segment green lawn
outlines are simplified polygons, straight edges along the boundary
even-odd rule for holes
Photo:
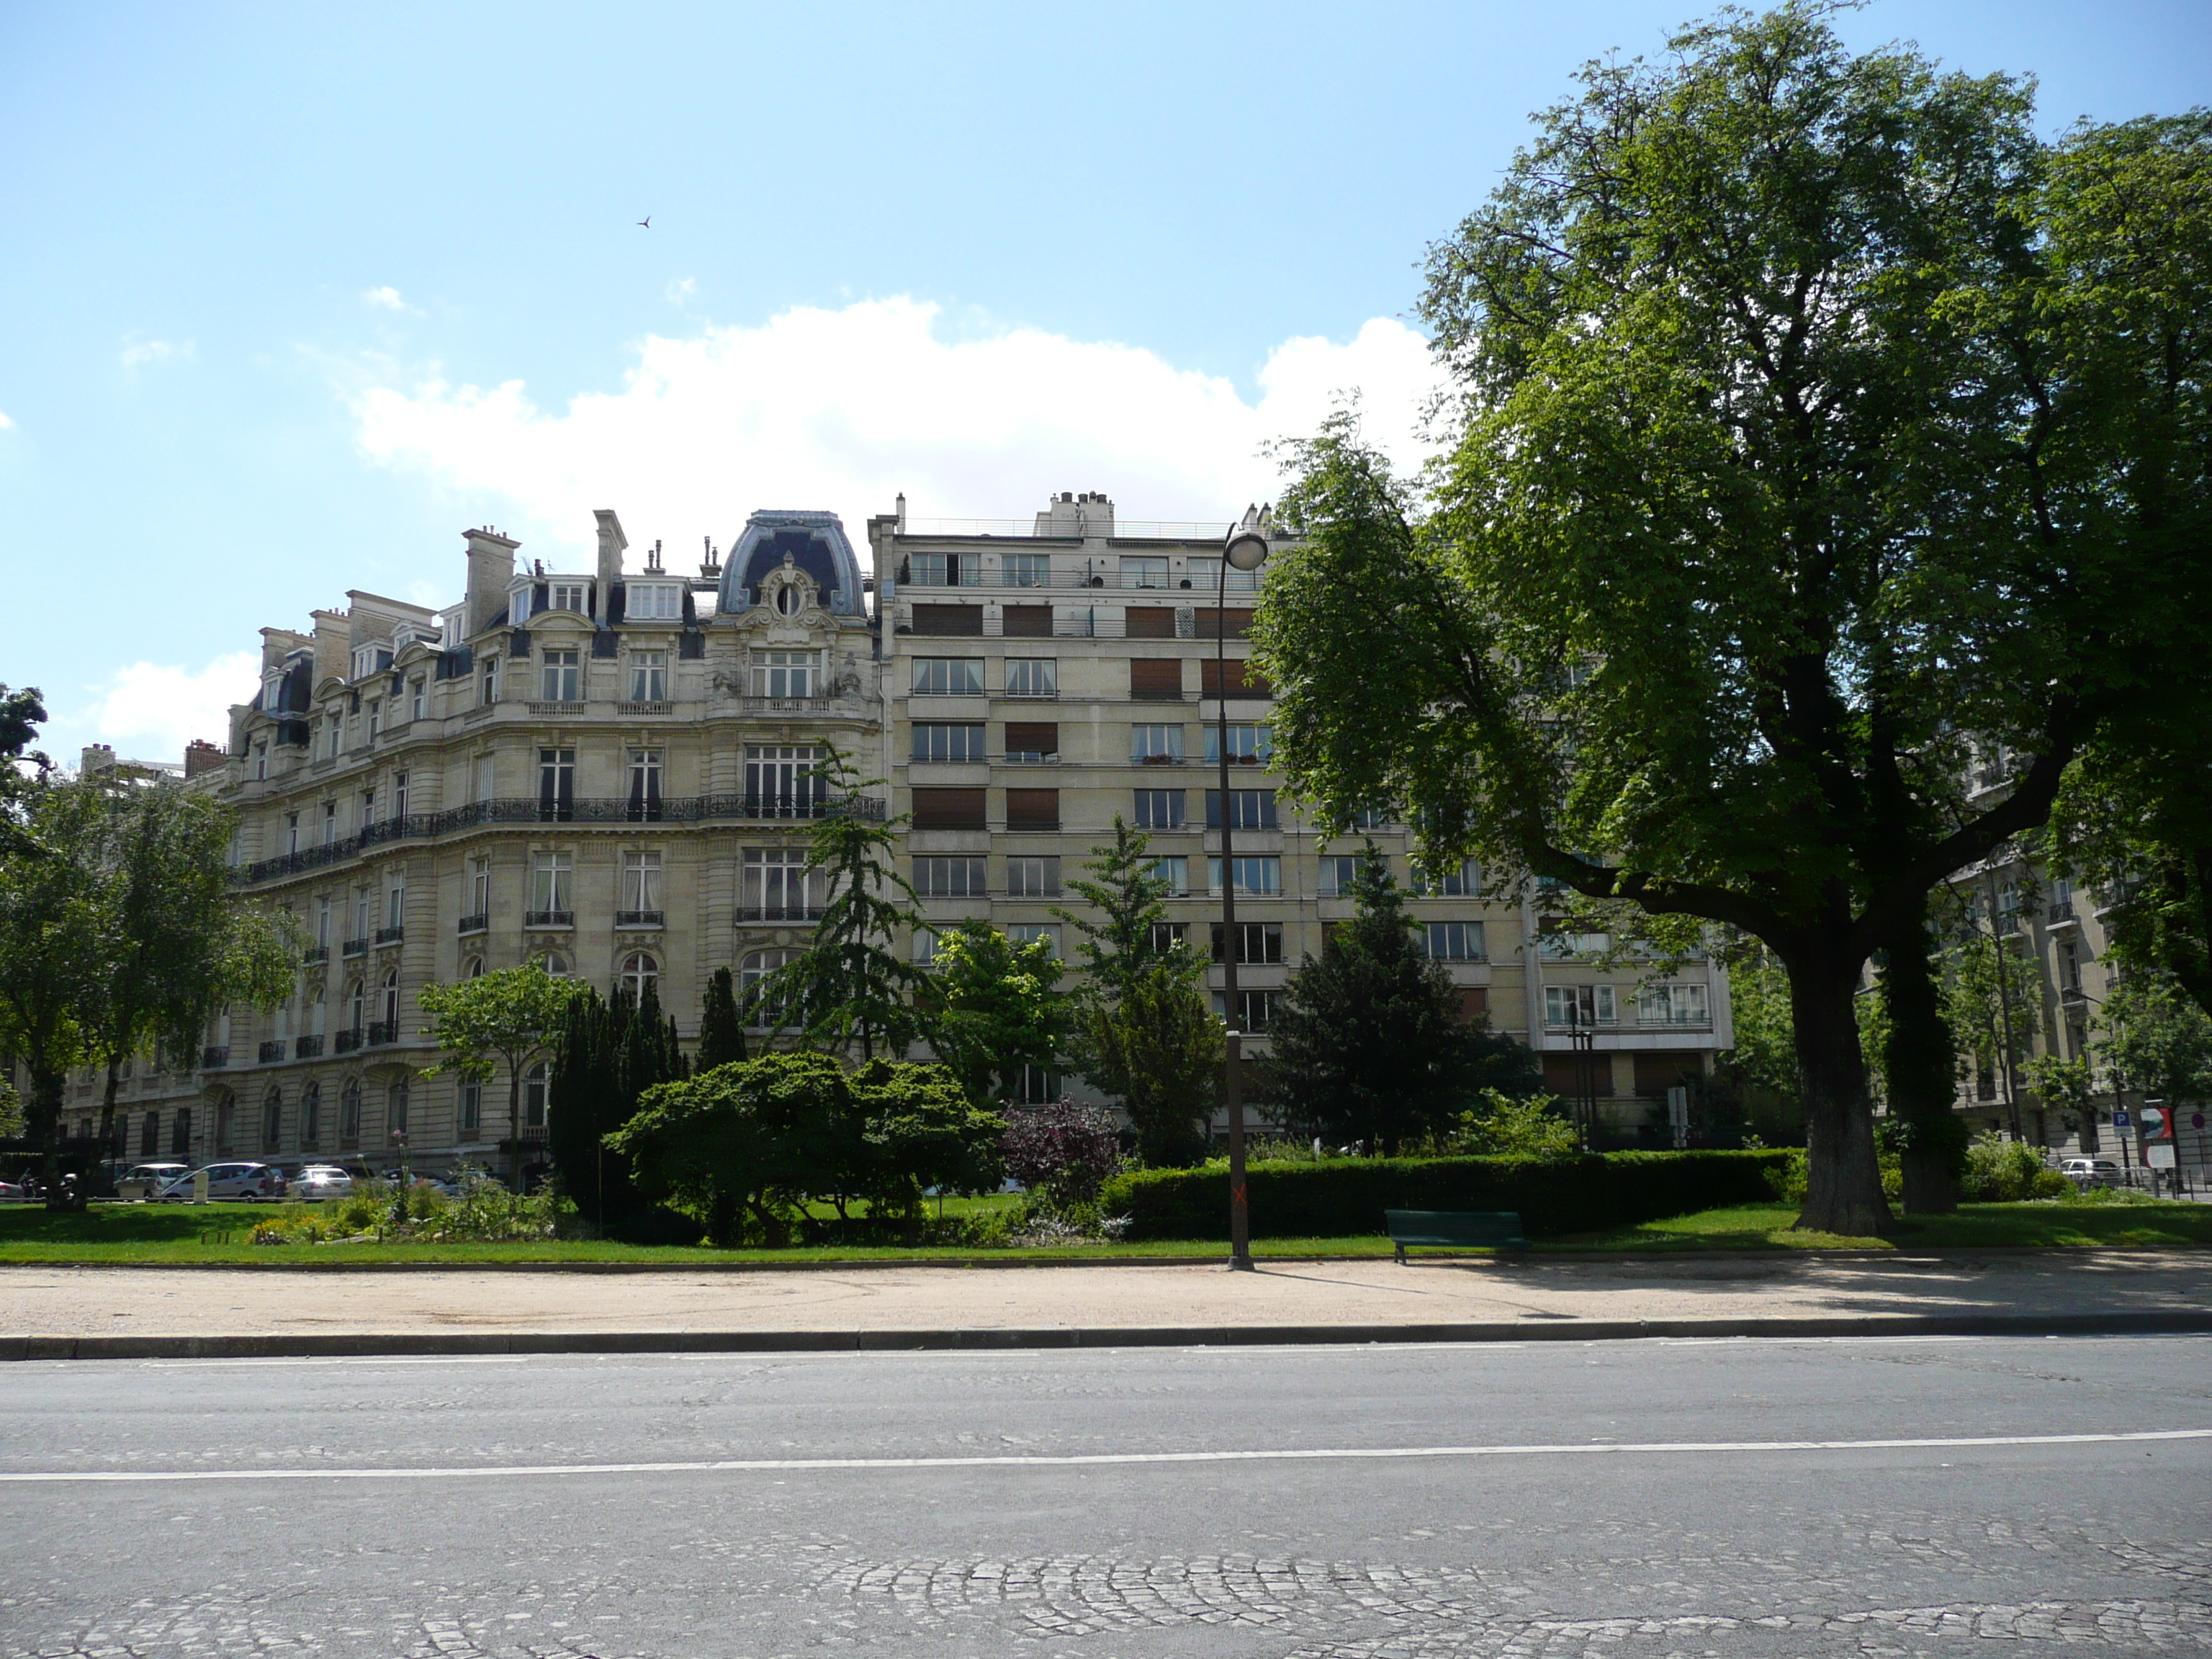
[[[2000,1246],[2184,1248],[2212,1246],[2212,1206],[2189,1204],[2100,1205],[2047,1201],[1966,1205],[1955,1215],[1902,1221],[1892,1237],[1860,1238],[1792,1230],[1796,1212],[1786,1206],[1757,1206],[1717,1209],[1615,1230],[1540,1241],[1540,1251],[1700,1251],[1721,1249],[1951,1249]]]

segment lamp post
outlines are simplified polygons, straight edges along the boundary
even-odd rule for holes
[[[1254,1272],[1250,1251],[1241,1070],[1241,1006],[1237,971],[1238,943],[1234,905],[1233,809],[1230,785],[1225,658],[1225,574],[1231,566],[1246,572],[1256,571],[1269,555],[1268,508],[1248,507],[1241,521],[1229,532],[1218,577],[1216,688],[1225,1030],[1224,1095],[1228,1125],[1231,1199],[1231,1269]]]

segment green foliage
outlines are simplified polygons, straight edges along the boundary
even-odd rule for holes
[[[832,796],[832,809],[810,825],[808,870],[826,872],[831,896],[804,952],[762,988],[763,1006],[791,1011],[805,1021],[805,1040],[841,1054],[857,1046],[864,1060],[881,1048],[890,1056],[902,1055],[921,1032],[910,996],[921,975],[893,948],[917,896],[896,868],[897,832],[905,819],[877,820],[845,807],[865,785],[846,755],[833,745],[814,772]]]
[[[249,1239],[255,1245],[330,1244],[364,1242],[371,1237],[386,1243],[498,1243],[550,1239],[573,1233],[577,1211],[565,1196],[550,1188],[531,1195],[518,1195],[465,1165],[459,1172],[460,1192],[451,1197],[424,1182],[403,1194],[395,1182],[365,1181],[345,1198],[319,1203],[288,1205],[254,1222]]]
[[[2052,1054],[2031,1057],[2022,1068],[2024,1078],[2046,1109],[2057,1111],[2077,1125],[2092,1113],[2095,1089],[2094,1068],[2086,1056],[2066,1059]]]
[[[1253,1164],[1247,1174],[1254,1237],[1341,1237],[1380,1234],[1386,1208],[1519,1212],[1528,1234],[1578,1232],[1769,1198],[1763,1172],[1785,1161],[1787,1153],[1763,1152],[1616,1152],[1562,1159],[1484,1157],[1368,1158]],[[1131,1218],[1126,1236],[1132,1240],[1226,1238],[1228,1212],[1227,1170],[1217,1164],[1200,1170],[1131,1171],[1109,1181],[1099,1197],[1102,1211]]]
[[[2070,1183],[2058,1172],[2047,1167],[2038,1150],[2022,1142],[2008,1140],[1992,1133],[1976,1137],[1968,1146],[1961,1183],[1964,1196],[1975,1202],[2004,1202],[2063,1196],[2070,1191]]]
[[[2109,991],[2097,1020],[2100,1059],[2126,1088],[2144,1096],[2172,1103],[2202,1103],[2212,1098],[2212,1019],[2170,979],[2126,980]]]
[[[1164,881],[1154,875],[1148,836],[1130,828],[1118,812],[1113,820],[1114,844],[1092,848],[1087,878],[1071,880],[1067,887],[1098,913],[1095,916],[1055,908],[1054,914],[1075,930],[1093,992],[1110,1000],[1164,955],[1158,942],[1169,915],[1162,901],[1169,891]]]
[[[980,1109],[1015,1094],[1023,1066],[1052,1068],[1072,1030],[1072,999],[1058,987],[1063,971],[1047,939],[1018,945],[987,921],[969,920],[940,935],[930,978],[924,981],[917,1000],[930,1047],[959,1080],[969,1101]]]
[[[1580,1152],[1579,1137],[1573,1124],[1560,1113],[1557,1099],[1546,1096],[1511,1097],[1494,1088],[1481,1091],[1481,1105],[1462,1115],[1457,1139],[1462,1150],[1469,1154],[1536,1159],[1571,1158]]]
[[[623,985],[605,1002],[591,989],[572,997],[563,1010],[556,1059],[551,1070],[548,1150],[560,1174],[562,1188],[588,1221],[619,1231],[636,1218],[640,1206],[625,1160],[605,1146],[604,1138],[630,1119],[647,1090],[690,1075],[690,1066],[681,1051],[673,1019],[661,1015],[654,986],[649,981],[641,1003]]]
[[[733,977],[728,967],[721,967],[710,976],[703,996],[696,1067],[702,1072],[748,1058],[743,1020],[735,1004]]]
[[[1461,1018],[1456,990],[1444,968],[1422,953],[1386,862],[1370,842],[1355,877],[1356,917],[1325,941],[1320,957],[1306,955],[1282,1000],[1272,1035],[1275,1077],[1285,1118],[1332,1139],[1359,1140],[1390,1152],[1445,1129],[1484,1086],[1525,1094],[1540,1087],[1540,1072],[1525,1048]]]
[[[942,1066],[894,1064],[878,1060],[863,1066],[851,1080],[856,1105],[862,1117],[864,1161],[856,1184],[869,1201],[872,1216],[918,1224],[925,1190],[970,1194],[996,1188],[1004,1175],[998,1144],[1007,1126],[1004,1118],[974,1103],[954,1075]]]
[[[2002,1088],[2008,1062],[2016,1068],[2024,1060],[2041,999],[2040,974],[2035,960],[2022,948],[2017,935],[1993,937],[1972,928],[1951,942],[1942,959],[1939,994],[1944,1021],[1976,1072],[1996,1078]]]
[[[568,1003],[589,992],[579,981],[554,978],[535,960],[450,984],[430,983],[421,988],[417,998],[428,1022],[424,1034],[442,1050],[440,1060],[424,1071],[427,1076],[447,1070],[477,1082],[492,1079],[502,1061],[509,1079],[508,1137],[518,1149],[510,1154],[510,1176],[520,1169],[520,1093],[523,1070],[539,1059],[556,1059]]]

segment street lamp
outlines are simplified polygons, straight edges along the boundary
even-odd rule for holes
[[[1248,507],[1240,522],[1229,532],[1218,577],[1216,685],[1225,1030],[1224,1096],[1228,1121],[1231,1203],[1231,1270],[1255,1271],[1250,1252],[1241,1071],[1241,1007],[1237,973],[1238,943],[1234,906],[1233,810],[1230,785],[1225,657],[1225,601],[1227,569],[1255,572],[1269,556],[1269,508]]]

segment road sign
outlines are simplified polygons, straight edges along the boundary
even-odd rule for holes
[[[2192,1128],[2201,1131],[2206,1127],[2206,1116],[2203,1111],[2191,1113],[2191,1122]]]
[[[2176,1150],[2172,1144],[2160,1143],[2146,1146],[2146,1162],[2148,1167],[2156,1170],[2171,1170],[2176,1168]]]
[[[2126,1109],[2117,1109],[2112,1113],[2112,1122],[2116,1128],[2126,1128],[2131,1127],[2131,1115]]]

